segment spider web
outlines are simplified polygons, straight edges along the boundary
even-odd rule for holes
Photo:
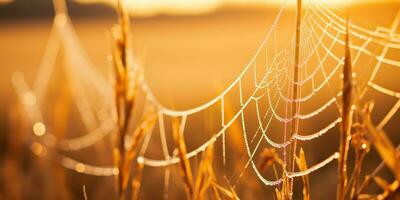
[[[240,121],[242,136],[247,157],[245,166],[239,173],[238,179],[250,167],[264,185],[279,185],[284,179],[269,179],[263,176],[257,167],[254,159],[260,148],[267,146],[282,150],[285,173],[291,179],[309,174],[327,165],[339,157],[338,152],[334,152],[323,160],[314,164],[305,171],[296,171],[288,167],[288,163],[296,155],[289,155],[287,148],[291,146],[296,148],[295,141],[305,142],[319,138],[330,132],[341,122],[340,113],[340,88],[335,88],[331,82],[340,80],[341,70],[344,63],[343,49],[345,44],[344,39],[346,21],[338,15],[342,11],[323,1],[307,2],[302,21],[301,45],[299,71],[301,79],[293,80],[294,53],[295,39],[294,34],[286,45],[280,48],[276,45],[277,29],[287,4],[283,3],[273,23],[257,51],[235,80],[219,95],[202,105],[186,110],[169,109],[158,102],[142,76],[140,82],[141,88],[146,100],[146,105],[155,106],[158,110],[158,126],[164,159],[156,159],[144,156],[151,140],[151,133],[146,135],[137,161],[149,167],[165,167],[165,179],[169,180],[169,166],[180,162],[176,155],[170,153],[167,142],[168,131],[164,122],[166,118],[177,117],[181,118],[181,133],[185,133],[185,128],[189,122],[188,118],[217,106],[220,111],[220,128],[198,147],[187,153],[186,158],[193,158],[219,139],[222,141],[222,159],[225,166],[227,159],[226,147],[228,130],[236,120]],[[38,122],[46,124],[40,105],[45,102],[44,98],[57,57],[61,49],[67,64],[64,68],[74,101],[87,132],[76,138],[55,138],[49,129],[43,136],[34,136],[35,140],[48,147],[55,147],[65,152],[79,151],[94,145],[113,132],[115,121],[113,106],[113,88],[107,79],[94,67],[80,43],[72,25],[63,0],[54,0],[56,14],[48,44],[34,84],[30,86],[25,82],[23,74],[19,72],[14,74],[12,81],[25,109],[29,120],[32,125]],[[350,22],[350,35],[353,41],[350,47],[354,56],[352,62],[356,72],[355,76],[360,77],[362,99],[371,90],[396,98],[396,102],[379,123],[377,127],[382,128],[389,122],[400,107],[400,93],[385,87],[375,82],[375,78],[384,65],[400,68],[400,60],[387,57],[389,50],[400,50],[400,35],[396,33],[400,19],[399,13],[390,27],[377,27],[373,32]],[[118,174],[118,169],[111,167],[91,165],[60,153],[60,163],[65,167],[87,175],[102,176],[112,176]],[[337,111],[332,114],[335,118],[317,130],[305,133],[290,133],[290,125],[295,120],[303,121],[313,119],[329,109]],[[239,109],[229,119],[226,114],[228,95],[233,92],[238,92]],[[303,104],[311,102],[323,91],[329,92],[329,98],[310,111],[305,111]],[[270,138],[273,131],[272,123],[280,124],[283,130],[278,132],[282,142]],[[372,68],[372,74],[365,74],[360,63],[365,55],[368,59],[368,63]],[[246,114],[249,110],[256,114],[256,130],[249,130],[254,125],[249,123]],[[293,102],[299,103],[299,111],[294,114],[289,113]],[[293,98],[292,85],[296,85],[300,88],[298,98]],[[35,102],[29,101],[33,98]]]

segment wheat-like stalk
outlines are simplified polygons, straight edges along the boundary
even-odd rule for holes
[[[115,26],[112,31],[115,45],[112,54],[115,73],[115,102],[117,114],[117,129],[116,127],[117,137],[114,152],[114,161],[119,170],[117,178],[119,199],[124,199],[124,196],[129,178],[127,175],[128,173],[126,168],[127,164],[125,146],[125,138],[127,134],[127,131],[132,110],[134,107],[134,98],[135,98],[131,91],[130,84],[133,81],[130,75],[131,68],[128,64],[127,51],[128,45],[129,22],[120,1],[118,1],[117,9],[119,16],[120,24]]]
[[[307,164],[306,162],[304,150],[301,147],[300,152],[298,157],[296,157],[296,162],[298,167],[300,171],[304,171],[307,170]],[[304,175],[306,176],[302,176],[303,186],[303,200],[310,200],[310,186],[309,179],[308,175]]]
[[[212,184],[212,183],[215,179],[215,175],[213,169],[212,170],[213,152],[213,145],[210,145],[205,151],[202,159],[199,165],[197,174],[194,186],[194,195],[193,199],[203,199],[205,198],[205,194],[207,190]],[[220,198],[218,193],[215,193],[216,188],[213,190],[215,197]]]
[[[392,172],[395,177],[399,182],[400,180],[400,165],[399,156],[400,154],[393,145],[389,138],[387,137],[385,132],[383,130],[376,128],[373,124],[371,120],[370,114],[373,107],[373,103],[370,103],[366,105],[367,108],[365,112],[365,118],[366,126],[368,129],[369,136],[371,137],[372,141],[373,144],[384,162]]]
[[[275,188],[275,197],[279,200],[293,199],[290,193],[287,192],[290,191],[291,183],[290,179],[286,176],[286,173],[284,173],[282,178],[283,178],[281,189]]]
[[[139,191],[143,174],[144,164],[142,161],[140,162],[138,162],[136,168],[135,173],[136,171],[135,177],[134,175],[133,180],[131,186],[131,191],[132,195],[131,199],[133,200],[137,200],[139,197]]]
[[[188,196],[189,199],[192,199],[194,195],[194,188],[193,177],[189,160],[186,158],[187,150],[186,152],[186,147],[183,135],[179,129],[180,129],[180,123],[181,123],[179,118],[173,118],[172,123],[172,127],[173,137],[178,150],[178,154],[180,159],[180,162],[181,174],[184,179],[185,186]]]
[[[371,176],[368,176],[369,180],[374,180],[377,185],[384,191],[373,198],[384,199],[391,199],[396,197],[393,195],[397,195],[400,190],[400,160],[399,162],[400,155],[399,151],[394,147],[392,143],[386,135],[384,131],[374,126],[371,119],[371,113],[374,105],[373,102],[368,102],[365,107],[364,112],[364,117],[365,125],[368,130],[368,134],[371,138],[373,144],[386,165],[392,172],[394,177],[397,178],[393,182],[389,184],[383,179],[375,175]],[[361,191],[362,191],[366,185],[361,185]],[[358,194],[357,198],[363,195],[362,194]]]
[[[151,129],[155,124],[157,116],[154,108],[150,107],[147,112],[144,113],[141,120],[135,128],[132,134],[130,134],[130,125],[132,120],[135,107],[136,98],[141,72],[138,70],[133,69],[130,59],[129,42],[130,40],[129,17],[122,4],[121,0],[119,0],[117,6],[117,11],[119,18],[119,24],[115,26],[112,30],[114,41],[114,46],[112,54],[115,73],[115,102],[117,114],[117,126],[116,130],[117,136],[114,151],[114,161],[119,171],[117,178],[119,199],[126,199],[127,187],[129,183],[131,172],[131,165],[137,155],[137,150],[144,137]],[[139,164],[134,175],[134,182],[132,186],[132,190],[134,197],[137,197],[138,189],[140,185],[141,175],[143,168],[142,163]],[[131,143],[129,147],[126,146],[126,138],[131,138]]]
[[[186,154],[187,154],[185,141],[182,133],[180,129],[180,123],[181,123],[179,118],[173,118],[172,123],[173,137],[178,151],[178,155],[180,159],[180,170],[184,181],[188,199],[195,200],[200,200],[207,199],[207,191],[211,190],[211,193],[214,199],[221,199],[220,192],[229,199],[239,199],[232,187],[227,189],[217,183],[217,178],[214,171],[213,166],[213,159],[214,149],[212,144],[207,147],[204,151],[202,159],[199,164],[195,180],[194,178],[191,169],[190,161],[186,158]]]
[[[299,68],[300,64],[300,48],[301,34],[302,12],[302,0],[297,0],[296,23],[296,33],[295,31],[296,37],[295,49],[294,66],[294,72],[293,77],[294,83],[298,82],[300,78]],[[299,114],[300,105],[298,101],[293,101],[291,107],[291,114],[293,119],[291,126],[291,132],[290,137],[298,133],[299,125],[299,118],[294,117]],[[289,169],[283,169],[291,172],[294,168],[294,156],[296,153],[297,140],[294,140],[289,152],[290,152],[289,161]],[[297,84],[293,84],[292,87],[293,96],[291,97],[296,100],[299,96],[299,87]],[[292,186],[290,186],[288,191],[285,191],[285,198],[291,199],[292,190]]]
[[[349,189],[351,191],[350,196],[350,198],[353,198],[359,186],[359,178],[361,174],[362,165],[365,157],[369,151],[370,149],[370,142],[367,136],[365,123],[359,124],[361,123],[354,123],[353,127],[355,131],[352,135],[351,138],[351,142],[352,146],[355,151],[355,164],[353,172],[351,176],[346,190],[345,192],[346,194]]]
[[[349,148],[349,142],[351,131],[353,111],[352,112],[353,102],[353,92],[354,86],[352,74],[353,74],[352,69],[351,51],[349,41],[349,30],[348,19],[346,26],[345,43],[345,57],[343,70],[342,93],[342,100],[341,115],[342,119],[340,136],[339,159],[339,166],[338,170],[339,178],[337,190],[337,200],[345,200],[345,189],[347,185],[347,178],[348,180],[347,171],[347,160]]]
[[[219,191],[223,194],[230,199],[235,200],[239,200],[239,198],[236,193],[232,187],[229,187],[229,189],[227,189],[221,186],[214,182],[212,182],[213,190],[214,191],[218,190]],[[218,197],[219,194],[215,194],[214,192],[214,197]],[[218,198],[217,198],[215,199],[220,199]]]

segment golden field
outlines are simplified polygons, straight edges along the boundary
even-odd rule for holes
[[[223,7],[208,13],[193,15],[181,14],[173,15],[163,14],[145,17],[135,16],[131,17],[131,45],[139,64],[144,70],[144,77],[158,100],[165,107],[182,110],[198,106],[216,97],[235,80],[249,62],[264,38],[280,9],[277,5],[261,6],[236,6]],[[115,186],[113,177],[95,177],[79,174],[74,171],[66,169],[46,157],[37,157],[31,154],[29,147],[29,135],[31,131],[21,132],[15,120],[19,116],[18,99],[11,80],[16,71],[23,72],[28,83],[32,84],[43,56],[50,33],[53,17],[49,14],[30,17],[20,13],[8,12],[0,17],[0,92],[0,117],[0,199],[83,199],[82,186],[85,185],[88,199],[115,199]],[[112,83],[112,64],[110,60],[112,46],[111,27],[118,22],[113,8],[89,4],[70,3],[75,10],[70,10],[71,21],[85,50],[96,68]],[[238,120],[227,132],[227,166],[222,165],[222,147],[220,139],[215,144],[214,165],[217,176],[222,180],[237,176],[244,168],[243,163],[249,160],[244,148],[240,122]],[[372,30],[379,26],[389,27],[400,8],[400,3],[373,3],[352,5],[349,10],[351,22]],[[190,124],[184,129],[188,151],[194,149],[212,136],[219,128],[220,124],[218,120],[221,115],[217,107],[189,118]],[[332,163],[309,175],[310,183],[311,199],[334,199],[336,193],[337,175],[337,162]],[[311,141],[299,142],[298,146],[304,149],[307,161],[311,165],[319,162],[339,149],[339,127],[323,136]],[[62,67],[65,59],[62,54],[57,60],[55,69],[44,109],[48,115],[49,121],[56,122],[57,103],[64,98],[70,100],[70,91],[65,92],[65,72]],[[245,170],[245,180],[240,179],[235,191],[241,199],[275,199],[274,187],[263,185],[249,167]],[[112,149],[113,145],[112,138],[108,136],[97,144],[81,151],[65,154],[82,161],[96,165],[109,166],[113,165]],[[139,199],[163,199],[164,168],[145,167],[139,195]],[[279,47],[283,47],[290,39],[295,29],[295,7],[286,8],[277,28],[277,42]],[[81,122],[76,108],[70,106],[60,110],[68,113],[66,122],[62,126],[65,138],[83,135],[86,129]],[[300,122],[300,129],[307,133],[322,129],[339,113],[336,107],[332,106],[318,116],[317,120],[309,119]],[[366,98],[376,101],[372,117],[373,121],[381,120],[398,100],[375,92],[369,92]],[[393,67],[383,66],[376,78],[376,82],[394,90],[399,89],[400,69]],[[169,199],[185,199],[185,186],[181,178],[179,165],[171,165]],[[399,130],[400,115],[398,111],[385,127],[385,131],[395,146],[400,143]],[[328,89],[324,89],[315,99],[302,105],[302,111],[314,110],[333,95]],[[379,155],[371,146],[371,151],[365,159],[362,174],[370,173],[382,161]],[[159,136],[155,134],[145,155],[154,158],[164,158],[160,147]],[[273,139],[282,142],[282,126],[276,120],[269,128]],[[360,60],[354,71],[361,74],[371,74],[370,60]],[[237,91],[228,95],[226,101],[232,105],[231,113],[235,113],[240,106]],[[249,132],[254,131],[257,125],[254,108],[246,113]],[[302,199],[302,179],[297,177],[294,182],[294,199]],[[337,73],[331,83],[334,91],[340,91],[340,79]],[[190,161],[195,172],[201,158],[199,155]],[[174,146],[172,133],[168,133],[167,138],[171,153]],[[400,50],[394,50],[389,56],[395,60],[400,58]],[[390,171],[384,171],[381,176],[392,180]],[[349,163],[354,164],[354,153],[350,148]],[[378,186],[372,186],[367,190],[373,192],[381,191]],[[243,84],[244,91],[251,93],[252,86]],[[264,176],[274,178],[272,171],[265,171]],[[333,52],[342,52],[339,45]],[[88,14],[82,11],[95,9]],[[373,50],[379,53],[381,49],[377,48]]]

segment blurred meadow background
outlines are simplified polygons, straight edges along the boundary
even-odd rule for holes
[[[167,108],[179,110],[189,109],[205,103],[219,95],[235,80],[252,58],[270,29],[281,7],[282,0],[195,0],[191,1],[169,0],[136,1],[126,0],[126,7],[130,14],[131,26],[131,46],[137,63],[143,70],[144,78],[159,102]],[[31,124],[26,123],[26,114],[18,103],[19,99],[12,80],[23,75],[26,82],[33,85],[48,44],[55,14],[52,0],[0,0],[0,199],[85,199],[81,186],[85,185],[88,199],[115,199],[114,177],[90,176],[65,168],[57,162],[56,155],[60,153],[86,163],[101,166],[113,166],[112,152],[113,138],[108,135],[94,145],[75,152],[39,149],[33,147]],[[80,43],[97,71],[112,85],[113,69],[110,59],[112,46],[111,27],[118,22],[113,0],[67,0],[68,13]],[[274,187],[264,185],[250,167],[244,170],[244,164],[248,159],[242,135],[242,121],[238,120],[227,130],[226,143],[226,165],[222,161],[222,142],[218,139],[215,146],[214,165],[217,176],[226,185],[236,184],[235,190],[241,199],[275,199]],[[48,123],[56,126],[44,125],[59,138],[72,138],[85,134],[86,128],[74,103],[68,77],[74,75],[63,69],[67,64],[68,55],[62,48],[58,54],[41,108]],[[348,10],[351,22],[372,31],[379,27],[390,27],[400,9],[400,1],[389,1],[336,0],[329,2],[339,8],[338,15],[345,19],[344,10]],[[185,134],[188,152],[201,145],[220,129],[221,109],[217,106],[188,118]],[[334,199],[336,193],[337,175],[337,161],[309,174],[312,199]],[[298,146],[303,148],[310,166],[323,160],[339,149],[339,127],[314,140],[301,142]],[[165,167],[158,168],[145,166],[138,199],[162,199],[165,195],[164,189]],[[295,29],[296,1],[291,1],[285,9],[273,35],[279,49],[289,46]],[[399,100],[370,90],[363,101],[375,100],[373,121],[379,122]],[[307,133],[322,129],[338,115],[337,107],[331,106],[315,119],[308,119],[300,122],[300,131]],[[317,97],[302,105],[302,111],[311,111],[320,106],[340,90],[340,72],[333,75],[328,89],[323,89]],[[383,65],[374,81],[399,93],[400,68]],[[168,199],[185,199],[185,191],[178,164],[167,167],[170,171]],[[395,147],[400,143],[400,114],[396,112],[384,128]],[[365,84],[366,77],[373,72],[376,60],[361,56],[355,70],[360,76],[360,84]],[[155,128],[145,155],[150,158],[162,159],[159,130]],[[236,87],[232,93],[228,93],[224,101],[232,107],[225,113],[231,117],[241,108]],[[368,174],[382,161],[375,149],[371,151],[365,159],[363,174]],[[251,136],[258,125],[254,107],[245,112],[248,131]],[[269,128],[272,139],[282,142],[282,125],[276,120]],[[301,178],[295,178],[293,199],[301,199],[302,187]],[[244,77],[242,86],[246,97],[252,92],[251,77]],[[400,50],[392,50],[386,55],[394,60],[400,60]],[[167,131],[168,145],[172,156],[174,145],[171,132]],[[333,69],[336,60],[331,59],[324,64],[328,71]],[[343,56],[343,48],[339,45],[330,50],[338,55]],[[201,157],[196,155],[191,161],[194,172]],[[380,46],[368,46],[370,50],[379,55],[382,50]],[[266,171],[262,174],[269,179],[275,179],[272,171]],[[367,189],[373,193],[381,190],[376,185]],[[92,97],[91,102],[98,103],[105,99]],[[381,177],[391,177],[390,172],[383,171]],[[353,164],[354,153],[351,148],[349,159]],[[145,107],[140,96],[138,102],[140,109]],[[257,62],[261,67],[265,61],[261,57]],[[359,45],[364,44],[355,38],[352,42]],[[305,86],[304,95],[310,91],[310,86]],[[318,49],[321,55],[326,55],[325,49]],[[322,74],[314,81],[322,83]],[[74,73],[80,74],[78,63]],[[259,103],[268,108],[268,101]],[[106,118],[111,118],[112,114],[106,112]],[[243,170],[244,178],[237,178]],[[282,115],[283,106],[277,108]],[[323,26],[328,25],[322,21],[318,22]],[[328,37],[323,40],[330,44]],[[305,54],[312,52],[304,49]],[[269,40],[266,45],[273,45]],[[304,10],[308,8],[304,2]],[[261,70],[257,75],[262,76]]]

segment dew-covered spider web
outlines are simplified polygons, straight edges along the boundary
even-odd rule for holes
[[[263,147],[274,148],[281,154],[285,169],[286,176],[291,179],[312,173],[338,159],[338,152],[332,152],[323,159],[310,165],[306,171],[297,171],[288,165],[295,155],[290,155],[288,148],[297,148],[301,144],[317,140],[329,134],[337,134],[341,119],[340,115],[341,75],[344,59],[344,36],[346,32],[346,21],[343,17],[344,12],[324,1],[305,1],[301,26],[299,80],[294,80],[295,33],[283,44],[278,44],[277,38],[283,12],[287,9],[287,2],[283,3],[276,17],[256,52],[234,81],[216,97],[201,105],[187,110],[174,110],[161,105],[142,76],[140,80],[140,87],[144,102],[143,106],[145,111],[150,105],[158,109],[158,121],[156,125],[145,138],[141,148],[141,153],[137,160],[148,167],[163,167],[167,177],[169,166],[181,162],[167,141],[171,134],[167,123],[173,116],[181,119],[181,131],[189,142],[191,132],[187,131],[198,114],[206,113],[211,110],[216,113],[213,118],[214,127],[195,148],[190,149],[185,157],[193,159],[210,145],[218,141],[222,147],[219,154],[224,165],[232,159],[227,147],[232,141],[229,130],[235,122],[239,122],[243,151],[247,154],[244,167],[235,171],[231,184],[235,184],[245,170],[252,170],[263,184],[273,186],[281,183],[284,178],[268,177],[264,176],[257,166],[255,159]],[[112,83],[91,62],[79,41],[67,12],[64,1],[54,1],[56,14],[48,44],[36,78],[32,86],[26,82],[22,73],[18,72],[14,74],[12,81],[23,105],[31,125],[34,129],[32,136],[34,142],[46,147],[59,149],[57,159],[64,167],[86,175],[101,176],[113,176],[119,173],[112,165],[100,166],[76,159],[72,156],[68,156],[68,152],[82,151],[95,145],[113,132],[116,119],[114,112]],[[400,107],[400,88],[390,88],[376,78],[388,68],[392,70],[400,70],[400,57],[392,55],[400,52],[400,36],[397,31],[400,19],[399,13],[390,27],[378,27],[373,31],[349,22],[350,31],[352,59],[360,97],[367,100],[369,94],[376,92],[393,98],[397,101],[377,122],[378,128],[383,128],[393,117]],[[71,89],[73,100],[85,129],[75,137],[58,138],[53,135],[52,128],[48,126],[42,106],[46,103],[46,92],[56,65],[57,58],[61,53],[66,64],[62,66],[68,85]],[[153,144],[160,144],[161,148],[157,148],[164,157],[158,158],[146,154],[147,147]],[[299,120],[299,133],[291,133],[290,127],[294,120]],[[294,98],[292,88],[296,84],[300,93]],[[294,102],[299,104],[298,110],[293,114],[291,110]],[[318,121],[318,125],[308,128],[314,121]]]

